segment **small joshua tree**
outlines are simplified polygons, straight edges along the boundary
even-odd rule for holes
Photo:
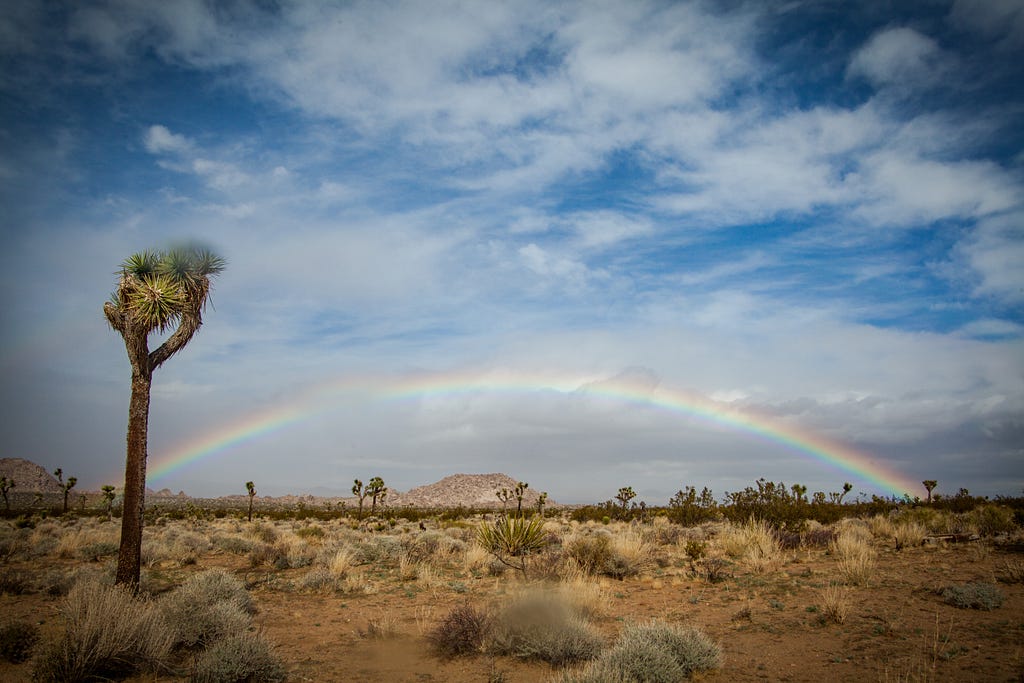
[[[371,515],[375,515],[377,504],[382,503],[386,497],[388,489],[385,485],[384,481],[381,477],[377,476],[370,480],[369,484],[366,486],[365,493],[371,497]]]
[[[69,477],[66,483],[64,480],[62,468],[58,468],[54,471],[54,475],[58,478],[58,481],[63,493],[63,513],[68,514],[68,502],[70,491],[77,483],[77,477]]]
[[[358,515],[357,519],[361,521],[363,513],[364,503],[365,498],[370,494],[368,488],[364,488],[364,485],[362,481],[358,479],[354,479],[354,483],[351,490],[353,494],[358,497]]]
[[[505,513],[507,509],[507,505],[511,500],[514,496],[513,492],[506,488],[502,488],[496,492],[496,496],[502,504],[503,513]]]
[[[248,510],[247,519],[250,523],[252,520],[252,515],[254,498],[257,492],[253,481],[247,481],[245,484],[249,500],[248,501]]]
[[[115,487],[112,485],[103,485],[101,488],[102,495],[105,502],[108,521],[112,519],[112,505],[115,498]]]
[[[926,489],[927,493],[927,502],[929,505],[932,501],[932,493],[933,489],[937,487],[937,480],[924,480],[922,483]]]
[[[805,485],[797,484],[793,484],[791,488],[793,492],[798,504],[804,501],[807,490],[807,488]]]
[[[6,510],[10,511],[10,505],[8,496],[10,489],[15,488],[16,484],[13,478],[9,479],[5,476],[0,476],[0,492],[4,500]]]
[[[546,503],[548,496],[548,492],[540,492],[537,502],[537,513],[539,516],[543,516],[543,509]]]
[[[616,500],[618,500],[622,508],[623,512],[627,512],[629,503],[636,495],[631,486],[629,486],[620,488],[616,496]]]
[[[524,482],[518,482],[513,492],[513,494],[517,501],[517,516],[522,516],[522,504],[526,489],[529,487],[529,484]]]

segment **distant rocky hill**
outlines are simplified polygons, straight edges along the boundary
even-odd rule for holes
[[[14,490],[18,493],[35,492],[61,494],[62,490],[56,478],[42,467],[30,461],[19,458],[1,458],[0,463],[0,476],[5,476],[9,480],[13,479],[16,485]]]
[[[511,490],[518,484],[517,480],[505,474],[496,473],[492,474],[457,474],[446,477],[435,483],[414,488],[404,493],[389,493],[386,504],[392,508],[409,506],[431,508],[445,508],[461,506],[470,507],[500,507],[501,503],[496,496],[497,491],[504,488]],[[523,507],[535,507],[541,491],[529,487],[524,494]],[[514,500],[510,505],[515,506]],[[549,500],[547,504],[554,504]]]

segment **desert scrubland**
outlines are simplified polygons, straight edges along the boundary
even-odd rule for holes
[[[627,521],[565,509],[522,512],[520,529],[534,527],[532,552],[495,551],[493,533],[503,519],[517,521],[515,513],[393,512],[357,520],[351,510],[313,515],[309,507],[258,509],[251,523],[241,509],[210,510],[191,504],[151,512],[144,533],[142,585],[138,597],[112,587],[120,521],[98,512],[62,515],[13,511],[0,525],[0,679],[7,681],[122,679],[141,681],[544,681],[573,682],[705,680],[1008,681],[1024,676],[1024,559],[1018,510],[988,502],[961,513],[915,504],[823,524],[809,519],[778,529],[764,520],[677,523],[667,510],[652,510]]]

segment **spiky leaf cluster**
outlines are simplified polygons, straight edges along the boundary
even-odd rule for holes
[[[209,277],[223,271],[226,262],[207,248],[195,245],[184,245],[164,251],[147,250],[132,255],[121,264],[120,278],[117,290],[113,294],[107,308],[107,317],[118,330],[122,329],[122,324],[130,322],[147,330],[163,332],[177,324],[186,313],[195,312],[204,307],[209,293]]]

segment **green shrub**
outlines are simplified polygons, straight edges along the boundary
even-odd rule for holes
[[[947,587],[942,592],[942,596],[946,603],[961,609],[966,609],[970,608],[988,611],[998,608],[1002,605],[1004,598],[1002,591],[994,584],[983,582],[977,582]]]
[[[135,597],[125,589],[92,583],[79,583],[70,590],[62,608],[66,626],[63,635],[47,643],[36,658],[33,676],[36,681],[63,683],[124,677],[143,671],[166,668],[174,637],[162,617],[152,604]]]
[[[15,664],[25,661],[31,656],[32,651],[39,639],[39,628],[33,624],[25,622],[13,622],[0,627],[0,657]]]
[[[322,527],[318,526],[308,526],[297,529],[294,533],[301,538],[310,539],[316,538],[320,539],[324,537],[325,533]]]
[[[239,580],[223,570],[215,569],[195,574],[161,600],[160,606],[167,622],[174,634],[175,645],[191,648],[207,646],[233,635],[244,633],[252,622],[249,614],[252,610],[251,598]]]
[[[454,657],[477,653],[481,650],[484,640],[490,629],[490,620],[487,614],[467,604],[454,608],[436,628],[427,635],[435,652],[444,657]]]
[[[192,679],[196,683],[276,683],[285,680],[287,676],[285,668],[268,643],[260,637],[252,634],[243,634],[222,640],[205,651],[196,659]]]
[[[967,514],[969,522],[978,529],[979,534],[989,536],[1001,533],[1009,533],[1014,531],[1017,527],[1013,509],[1006,507],[992,504],[988,504],[976,508]]]
[[[695,672],[711,670],[721,665],[720,647],[701,631],[695,628],[671,625],[656,621],[646,623],[627,625],[623,630],[617,643],[581,671],[566,675],[559,679],[566,683],[676,683],[685,679]]]

